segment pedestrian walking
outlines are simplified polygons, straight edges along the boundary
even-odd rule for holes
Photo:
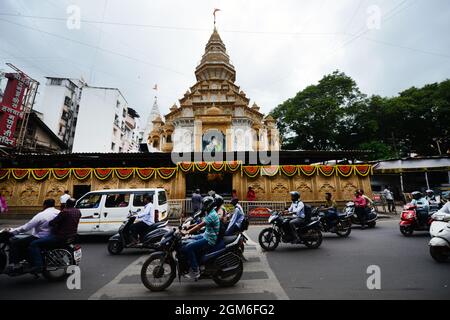
[[[394,201],[393,194],[388,185],[386,185],[384,190],[383,193],[387,203],[389,212],[396,212],[395,204]]]
[[[6,198],[5,193],[7,192],[1,192],[0,195],[0,213],[7,213],[8,211],[8,207]]]

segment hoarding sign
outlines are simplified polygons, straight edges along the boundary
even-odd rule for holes
[[[0,145],[11,146],[15,146],[16,142],[14,136],[18,120],[23,118],[22,102],[25,91],[30,85],[29,79],[22,74],[18,73],[9,73],[4,76],[9,79],[5,90],[3,98],[0,104]]]

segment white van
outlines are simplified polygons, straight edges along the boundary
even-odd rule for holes
[[[144,207],[143,200],[143,195],[146,194],[153,196],[153,202],[159,221],[167,219],[168,209],[166,190],[157,188],[159,189],[128,189],[102,190],[92,191],[86,194],[79,199],[76,204],[76,208],[80,209],[82,216],[78,228],[78,234],[82,235],[93,234],[115,234],[126,219],[131,210],[134,212]]]

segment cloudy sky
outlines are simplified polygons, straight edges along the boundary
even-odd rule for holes
[[[160,0],[0,0],[0,70],[8,70],[4,63],[11,62],[42,83],[45,76],[83,78],[92,86],[118,87],[132,106],[146,119],[152,105],[155,93],[152,88],[157,82],[160,109],[164,114],[195,81],[194,70],[200,59],[213,27],[212,9],[220,8],[217,22],[219,31],[237,71],[237,82],[250,98],[261,106],[263,112],[267,112],[308,85],[315,83],[324,75],[338,69],[353,77],[364,93],[391,96],[406,88],[450,78],[450,2],[446,0],[307,0],[280,1],[252,0],[213,0],[207,1]],[[68,8],[75,4],[81,13],[80,29],[67,28]]]

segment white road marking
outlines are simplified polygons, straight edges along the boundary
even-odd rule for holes
[[[247,279],[241,279],[235,286],[228,288],[222,288],[217,286],[212,280],[207,279],[196,282],[183,280],[179,283],[177,277],[170,287],[162,292],[149,292],[140,281],[140,273],[143,262],[147,259],[147,255],[141,256],[123,270],[111,281],[92,295],[89,300],[106,299],[148,299],[169,298],[167,299],[186,298],[214,298],[215,295],[229,295],[232,300],[234,295],[248,295],[248,299],[252,299],[252,294],[262,294],[267,295],[268,299],[276,298],[285,300],[289,298],[270,267],[265,254],[256,242],[255,242],[246,234],[248,240],[246,249],[244,255],[249,261],[244,262],[244,276],[248,275]],[[126,283],[131,280],[132,283]]]

